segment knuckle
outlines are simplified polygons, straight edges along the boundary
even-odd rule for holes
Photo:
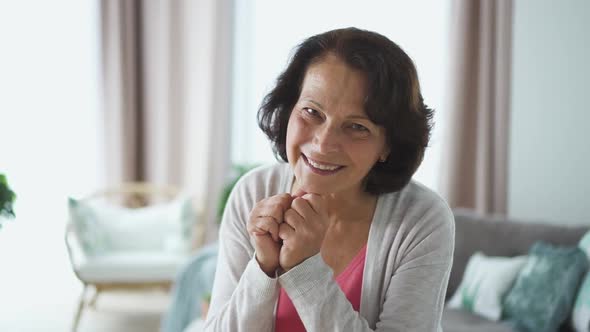
[[[292,209],[290,209],[285,212],[285,219],[293,220],[296,219],[297,214],[298,215],[296,211]]]
[[[258,228],[266,230],[268,229],[268,222],[267,224],[266,220],[258,218],[256,222],[255,221],[255,226]]]
[[[261,223],[265,225],[267,228],[271,229],[275,226],[278,225],[271,219],[273,218],[266,217],[262,217],[264,218],[260,218]]]
[[[274,207],[273,205],[271,209],[270,209],[268,214],[272,216],[273,217],[278,220],[278,218],[279,220],[283,210],[281,206],[279,206],[275,205]]]
[[[249,218],[251,220],[256,216],[257,212],[257,211],[256,207],[254,208],[250,211]]]
[[[292,211],[293,213],[292,209],[287,209],[289,210],[285,211],[284,216],[285,219],[290,219],[292,216]]]

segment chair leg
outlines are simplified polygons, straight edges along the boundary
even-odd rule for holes
[[[100,291],[100,287],[96,285],[95,286],[95,290],[88,304],[91,308],[95,308],[96,306],[97,297],[98,297]]]
[[[77,331],[81,316],[83,310],[85,305],[85,301],[86,293],[88,286],[85,284],[81,294],[79,302],[78,307],[72,326],[72,332],[76,332]]]

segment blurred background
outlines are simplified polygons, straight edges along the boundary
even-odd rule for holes
[[[414,178],[441,194],[454,207],[467,207],[481,212],[550,223],[590,225],[590,113],[588,107],[590,64],[590,2],[582,0],[556,1],[544,0],[483,1],[420,0],[416,1],[315,1],[227,0],[113,1],[84,0],[22,1],[0,0],[0,168],[17,196],[14,220],[3,220],[0,232],[0,331],[68,331],[72,323],[82,285],[72,271],[63,237],[68,215],[67,197],[82,197],[94,191],[126,181],[146,181],[177,186],[190,194],[206,233],[196,247],[216,239],[216,206],[233,165],[276,163],[267,140],[257,127],[256,114],[259,104],[285,66],[294,47],[308,36],[336,28],[353,26],[379,32],[400,45],[416,63],[425,102],[436,111],[431,146]],[[142,330],[158,330],[158,315],[168,306],[166,294],[148,309],[157,318],[143,320]],[[112,330],[98,323],[116,312],[82,317],[81,331]],[[127,311],[136,312],[132,299]]]

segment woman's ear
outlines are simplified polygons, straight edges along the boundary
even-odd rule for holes
[[[389,156],[390,152],[390,150],[388,146],[382,153],[379,158],[379,162],[385,162]]]

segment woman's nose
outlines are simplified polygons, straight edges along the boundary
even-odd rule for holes
[[[314,142],[313,142],[316,147],[318,152],[324,154],[334,152],[339,150],[341,141],[338,129],[326,125],[317,129],[317,130],[314,136]]]

